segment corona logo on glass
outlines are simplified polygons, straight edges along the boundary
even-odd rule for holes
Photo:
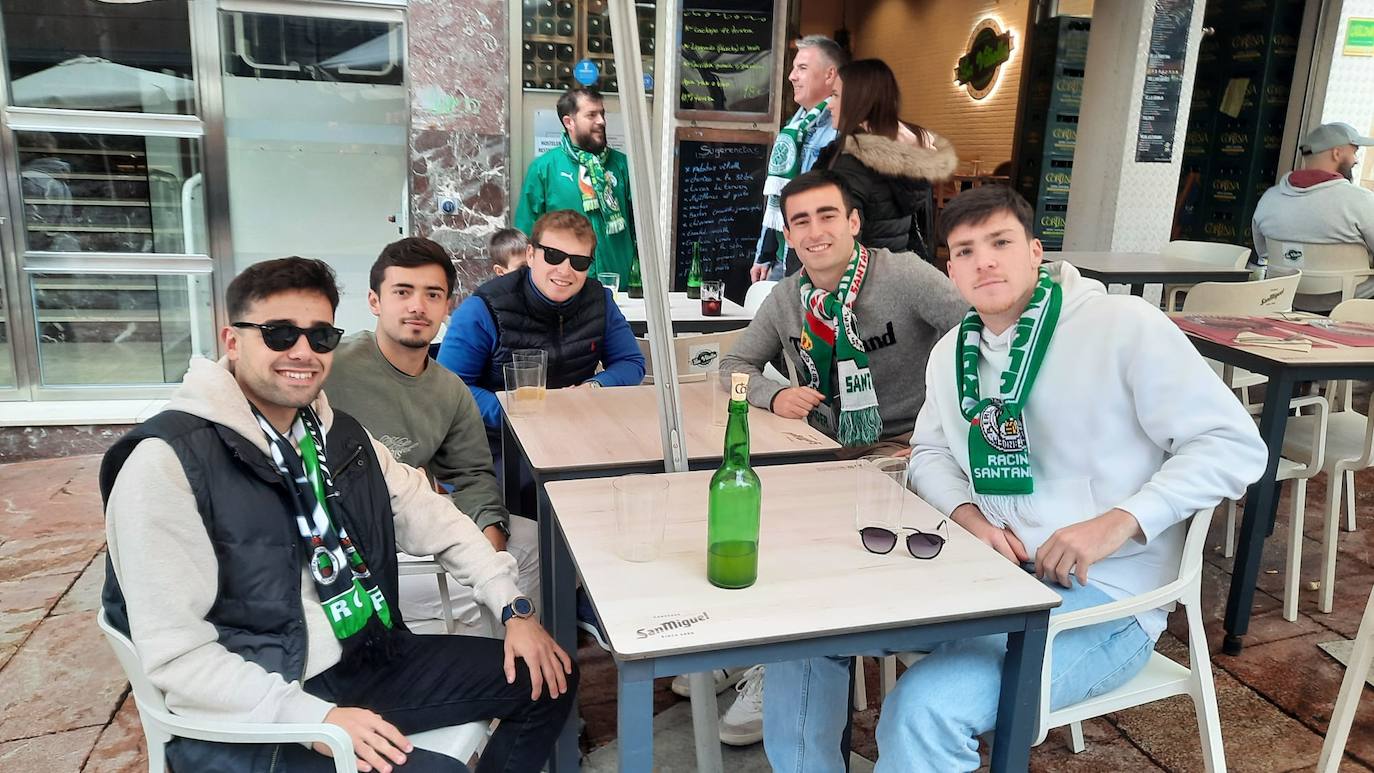
[[[1040,220],[1040,224],[1043,228],[1050,229],[1063,229],[1065,226],[1065,218],[1061,215],[1043,215]]]
[[[1081,94],[1082,88],[1082,81],[1078,78],[1066,78],[1058,78],[1055,83],[1055,90],[1060,93],[1076,95]]]
[[[1076,140],[1076,130],[1071,128],[1063,127],[1053,129],[1052,136],[1057,140],[1067,140],[1072,141]]]
[[[1048,184],[1054,186],[1069,186],[1071,179],[1071,175],[1063,172],[1047,172],[1044,177],[1044,181]]]
[[[966,53],[957,60],[955,71],[955,83],[966,87],[969,95],[976,100],[984,99],[994,90],[1000,79],[1000,67],[1008,62],[1014,47],[1011,31],[1003,31],[997,19],[985,18],[976,24],[970,36]]]
[[[1209,222],[1204,227],[1204,233],[1209,236],[1224,238],[1234,238],[1236,234],[1234,227],[1223,223],[1213,222]]]
[[[1212,185],[1213,189],[1217,191],[1234,192],[1239,191],[1241,186],[1239,182],[1235,180],[1223,179],[1214,179]]]

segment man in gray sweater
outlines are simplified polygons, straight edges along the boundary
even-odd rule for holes
[[[959,324],[968,306],[947,277],[916,254],[866,248],[855,241],[862,222],[841,177],[828,170],[813,170],[790,181],[780,192],[786,241],[799,257],[803,269],[779,281],[719,368],[749,374],[749,403],[787,418],[803,419],[844,445],[843,455],[850,458],[873,454],[907,456],[911,453],[910,437],[924,400],[926,362],[931,348],[948,330]],[[736,700],[720,720],[721,741],[742,746],[762,740],[762,667],[746,671]],[[783,352],[799,386],[786,386],[764,376],[761,369]],[[716,685],[729,684],[729,675],[716,673]]]
[[[1253,216],[1252,229],[1255,255],[1270,264],[1303,268],[1301,251],[1278,249],[1286,254],[1269,255],[1270,241],[1310,244],[1361,244],[1374,254],[1374,193],[1353,182],[1361,147],[1374,145],[1374,138],[1362,136],[1349,124],[1331,123],[1319,126],[1308,134],[1300,148],[1304,167],[1289,173],[1261,197]],[[1327,313],[1340,301],[1339,293],[1299,294],[1293,302],[1296,309]],[[1366,279],[1356,288],[1355,295],[1360,298],[1374,297],[1374,279]]]
[[[729,354],[721,360],[721,370],[750,373],[749,402],[788,418],[806,418],[812,425],[842,442],[853,457],[869,453],[909,453],[908,440],[924,398],[924,369],[930,349],[945,332],[958,324],[968,307],[945,275],[913,254],[895,254],[883,249],[865,249],[855,241],[861,222],[842,180],[829,171],[818,170],[796,177],[782,192],[786,239],[799,256],[804,270],[784,279],[774,288]],[[788,387],[763,376],[762,368],[783,352],[800,385]]]
[[[531,598],[540,599],[537,528],[531,519],[511,516],[503,504],[482,419],[470,390],[457,375],[431,361],[428,348],[447,312],[457,271],[444,247],[429,239],[411,236],[386,246],[370,270],[368,304],[377,321],[375,332],[363,331],[345,338],[336,351],[327,387],[333,405],[355,417],[401,463],[423,469],[444,488],[459,511],[473,520],[496,551],[508,551],[517,561],[519,592]],[[425,633],[440,632],[443,602],[433,575],[402,575],[399,588],[401,610],[412,630]],[[471,587],[451,587],[450,605],[460,633],[488,635]],[[416,559],[402,554],[401,561]]]

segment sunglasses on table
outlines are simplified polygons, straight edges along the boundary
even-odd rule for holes
[[[936,528],[936,532],[944,531],[946,535],[930,532],[925,532],[912,527],[901,527],[906,531],[912,531],[905,539],[907,550],[914,558],[926,560],[935,558],[941,551],[947,539],[946,521],[942,520]],[[900,536],[884,527],[869,526],[859,530],[861,541],[867,551],[877,554],[886,554],[892,551]]]
[[[256,328],[260,331],[264,344],[271,350],[280,352],[290,350],[302,335],[306,336],[308,343],[313,351],[322,354],[331,352],[338,346],[344,331],[336,327],[325,325],[317,325],[306,329],[295,325],[280,323],[265,323],[235,322],[230,326],[241,329]]]
[[[593,256],[572,254],[537,242],[534,246],[544,252],[544,260],[551,265],[558,265],[567,260],[574,271],[583,272],[587,271],[594,260]]]

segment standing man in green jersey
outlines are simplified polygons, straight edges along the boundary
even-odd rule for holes
[[[623,153],[607,147],[606,121],[603,97],[593,88],[576,87],[562,95],[557,104],[557,112],[565,132],[559,145],[538,157],[529,167],[517,207],[515,226],[527,234],[531,233],[535,221],[546,212],[567,209],[583,213],[592,223],[595,234],[596,251],[589,275],[612,271],[620,275],[621,287],[628,287],[631,266],[637,260],[627,161]]]

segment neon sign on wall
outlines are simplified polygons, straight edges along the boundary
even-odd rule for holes
[[[992,92],[1000,79],[1001,67],[1010,59],[1013,43],[1011,32],[1002,30],[996,19],[988,18],[979,21],[971,33],[966,53],[959,58],[955,70],[955,83],[966,87],[971,98],[981,100]]]

